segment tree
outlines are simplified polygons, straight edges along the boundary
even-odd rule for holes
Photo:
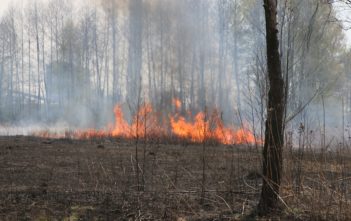
[[[127,90],[127,100],[133,108],[134,110],[136,106],[135,99],[138,95],[137,92],[141,86],[141,79],[142,57],[142,44],[143,22],[143,2],[140,0],[131,0],[129,3],[129,37],[128,59],[127,82],[128,85]]]
[[[282,76],[281,64],[279,52],[279,45],[277,25],[277,0],[264,0],[264,4],[266,25],[267,64],[269,84],[270,89],[268,95],[267,116],[265,132],[265,139],[263,153],[263,183],[260,201],[258,207],[259,214],[264,215],[278,209],[279,190],[281,181],[282,171],[282,155],[284,139],[283,122],[284,108],[284,82]]]

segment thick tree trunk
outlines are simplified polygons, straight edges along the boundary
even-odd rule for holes
[[[259,201],[258,210],[260,215],[265,215],[278,209],[278,196],[282,173],[282,151],[284,139],[283,126],[284,102],[284,83],[282,77],[281,62],[279,52],[279,45],[277,25],[277,0],[264,0],[265,15],[266,23],[267,64],[269,84],[270,88],[268,96],[267,116],[265,134],[265,140],[263,154],[263,183],[260,202]]]

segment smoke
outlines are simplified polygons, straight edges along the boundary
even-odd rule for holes
[[[143,103],[150,103],[162,119],[175,109],[173,102],[175,98],[180,100],[181,114],[189,119],[197,113],[217,109],[225,124],[244,125],[258,136],[263,137],[267,95],[265,42],[263,8],[258,1],[202,0],[100,0],[82,1],[52,0],[34,4],[24,4],[24,10],[14,8],[5,13],[0,22],[0,122],[3,134],[29,134],[30,130],[54,128],[53,130],[87,128],[101,129],[114,122],[113,108],[117,104],[122,104],[124,113],[129,123]],[[281,4],[279,16],[282,62],[285,78],[288,71],[289,87],[288,115],[292,114],[307,102],[319,88],[325,88],[325,118],[322,112],[321,93],[286,127],[297,134],[301,123],[320,135],[325,120],[327,134],[340,135],[341,124],[348,125],[348,102],[344,107],[345,117],[337,107],[341,106],[338,93],[346,87],[348,63],[336,57],[343,57],[342,33],[337,24],[325,22],[330,9],[321,5],[313,18],[316,2],[299,2],[291,1],[285,10]],[[294,10],[298,5],[300,10]]]

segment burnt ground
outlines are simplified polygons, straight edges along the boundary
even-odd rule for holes
[[[141,142],[138,145],[138,172],[135,154],[135,141],[131,142],[109,139],[92,140],[44,139],[32,137],[0,137],[0,220],[183,220],[229,220],[241,216],[256,204],[260,181],[255,172],[259,166],[259,159],[256,150],[248,151],[239,147],[233,148],[226,146],[205,145],[205,155],[203,155],[203,145],[145,144]]]
[[[261,182],[258,172],[260,168],[260,152],[252,147],[237,146],[176,144],[138,143],[138,160],[135,153],[136,142],[111,139],[85,140],[53,139],[44,139],[32,137],[17,136],[15,137],[0,137],[0,220],[176,220],[180,221],[191,220],[250,220],[249,215],[258,202]],[[308,158],[306,153],[306,163],[303,167],[296,164],[296,159],[290,165],[287,159],[285,166],[293,168],[291,173],[285,172],[287,176],[299,176],[299,187],[304,190],[304,194],[294,194],[296,190],[287,182],[283,187],[282,200],[289,205],[282,219],[305,219],[300,215],[316,210],[314,203],[306,203],[317,197],[310,186],[314,187],[325,195],[326,190],[314,183],[320,174],[312,157]],[[333,167],[322,167],[336,179],[340,179],[339,164],[331,160]],[[307,178],[301,175],[304,169],[309,171]],[[350,185],[346,185],[346,190],[350,190]],[[332,204],[339,205],[339,200]],[[336,168],[333,172],[328,168]],[[294,178],[292,183],[297,183]]]

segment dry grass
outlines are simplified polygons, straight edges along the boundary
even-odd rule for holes
[[[259,198],[261,182],[259,175],[261,160],[260,151],[252,147],[240,146],[228,146],[209,144],[205,145],[205,165],[203,165],[203,145],[193,145],[188,143],[176,144],[161,144],[158,139],[146,144],[139,142],[139,166],[135,160],[135,142],[110,139],[96,140],[56,140],[27,137],[0,137],[0,220],[7,220],[160,220],[255,220],[259,218],[251,216]],[[269,218],[260,218],[264,220],[351,220],[350,204],[351,192],[350,178],[351,154],[348,150],[326,153],[309,150],[305,150],[302,155],[299,151],[284,151],[284,181],[282,187],[281,196],[284,212]],[[140,176],[137,183],[136,171],[138,168]]]

